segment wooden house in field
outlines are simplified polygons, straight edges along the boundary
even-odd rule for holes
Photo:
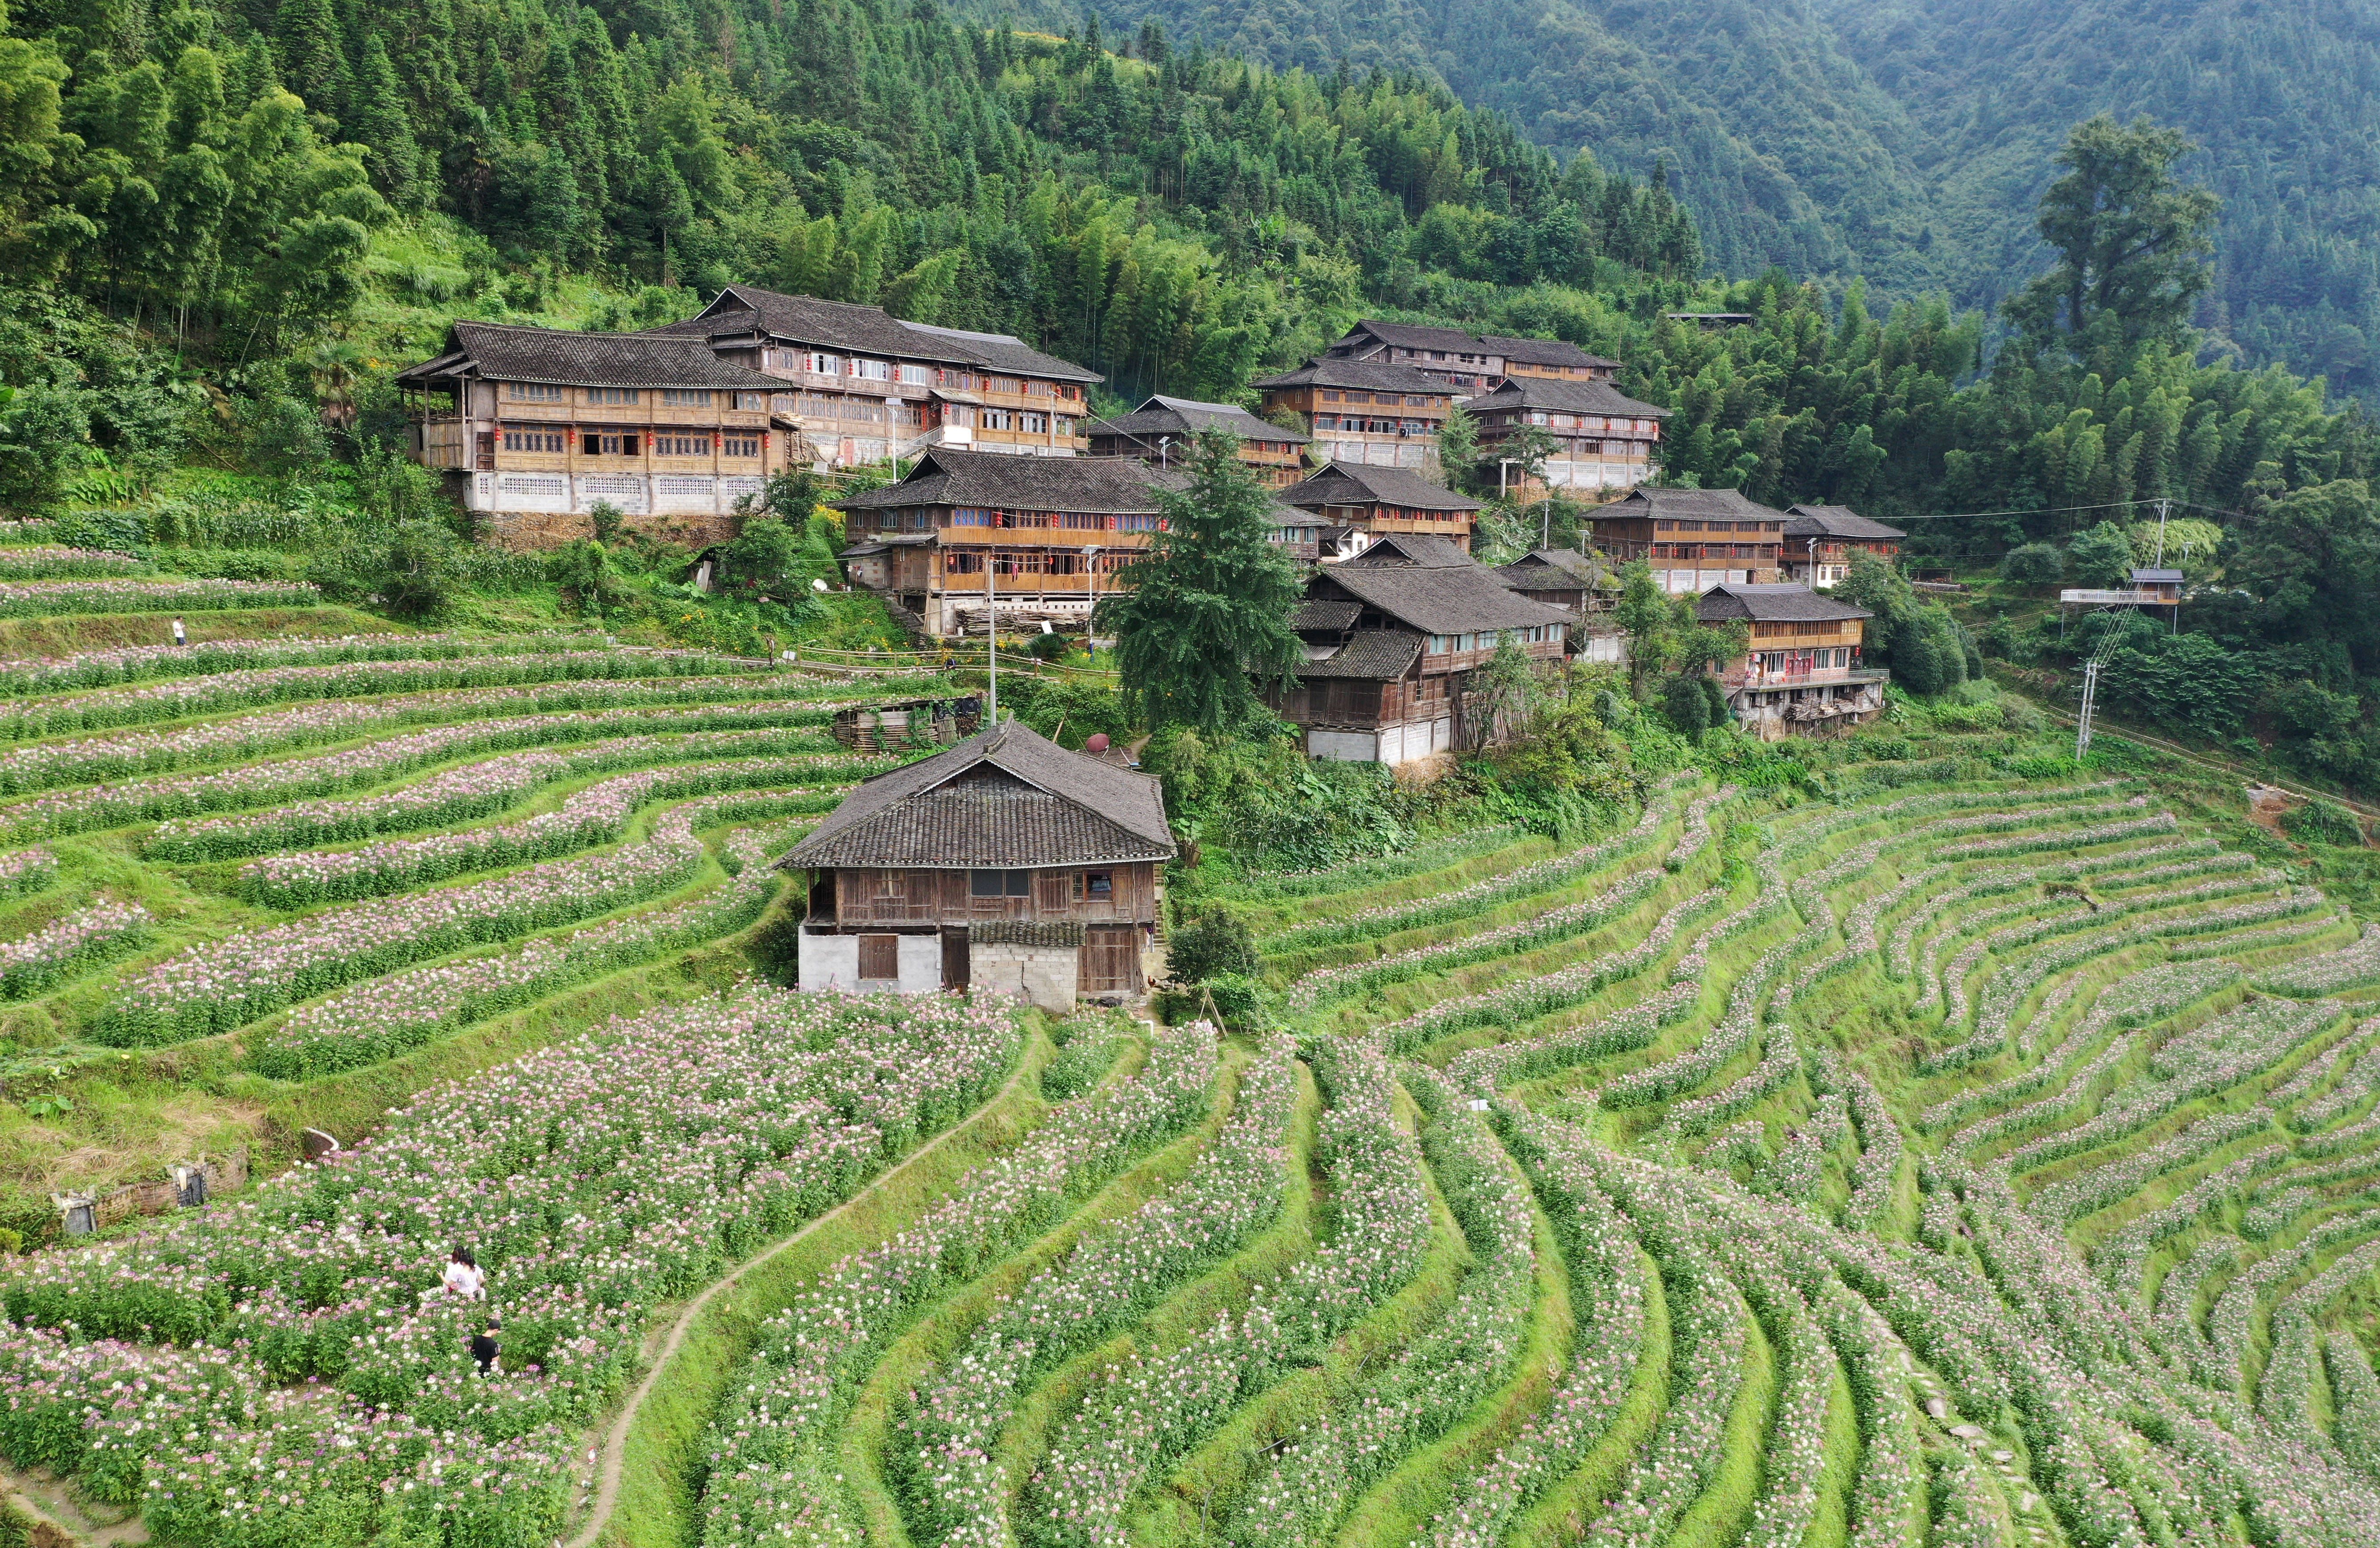
[[[1734,489],[1689,490],[1645,487],[1585,514],[1597,548],[1621,562],[1644,559],[1665,591],[1694,595],[1722,584],[1764,585],[1779,581],[1785,513],[1755,503]]]
[[[698,316],[650,331],[652,335],[699,340],[722,358],[770,377],[806,436],[816,468],[861,466],[946,447],[1002,455],[1069,457],[1087,451],[1084,394],[1101,375],[1031,347],[1014,336],[929,326],[895,318],[880,308],[789,295],[741,284],[729,286]]]
[[[1488,391],[1512,379],[1583,382],[1609,379],[1617,373],[1620,362],[1590,354],[1565,341],[1471,333],[1461,329],[1402,324],[1365,319],[1328,349],[1325,359],[1375,361],[1411,367],[1444,384],[1458,402]]]
[[[1160,866],[1175,853],[1158,780],[1087,754],[1066,751],[1016,721],[1004,721],[941,753],[866,781],[778,863],[808,874],[808,909],[797,940],[802,989],[916,993],[963,988],[1020,996],[1062,1013],[1082,998],[1124,1000],[1146,992],[1144,956],[1155,944]]]
[[[1523,596],[1441,537],[1387,533],[1374,538],[1362,553],[1317,572],[1292,620],[1309,658],[1297,671],[1297,688],[1274,698],[1276,712],[1304,731],[1306,752],[1316,757],[1399,764],[1495,740],[1510,728],[1496,723],[1494,706],[1478,692],[1473,677],[1508,638],[1535,662],[1560,664],[1572,616]]]
[[[459,322],[451,325],[443,352],[396,376],[415,460],[443,475],[447,493],[509,547],[548,547],[592,534],[589,515],[598,504],[610,504],[634,529],[700,545],[734,536],[735,503],[762,490],[767,475],[790,466],[801,438],[774,405],[778,382],[715,354],[702,340]]]
[[[1269,418],[1287,409],[1311,436],[1310,457],[1322,462],[1420,470],[1438,467],[1437,437],[1451,410],[1452,388],[1408,365],[1365,360],[1314,359],[1295,370],[1256,381],[1253,385],[1263,393],[1263,413]]]
[[[1311,438],[1304,432],[1269,424],[1237,406],[1152,396],[1129,413],[1088,422],[1089,455],[1096,457],[1131,457],[1164,467],[1179,468],[1188,460],[1197,433],[1215,429],[1240,438],[1239,460],[1269,487],[1284,488],[1298,481],[1304,472],[1304,448]]]
[[[1888,562],[1897,557],[1907,533],[1866,518],[1841,506],[1796,505],[1787,509],[1779,567],[1783,578],[1814,587],[1830,586],[1849,578],[1852,554],[1863,550]]]
[[[1478,421],[1479,467],[1483,473],[1493,469],[1533,427],[1553,439],[1554,450],[1544,461],[1542,486],[1534,478],[1513,487],[1516,494],[1533,494],[1545,488],[1556,492],[1596,492],[1630,489],[1647,483],[1658,472],[1661,426],[1671,411],[1627,397],[1605,381],[1568,382],[1516,376],[1463,405]]]
[[[1695,604],[1698,618],[1707,623],[1743,622],[1749,630],[1746,653],[1722,667],[1718,677],[1740,725],[1765,740],[1790,735],[1819,735],[1866,723],[1881,713],[1889,672],[1864,667],[1861,658],[1867,611],[1793,583],[1759,584],[1722,583],[1703,593]]]
[[[1281,503],[1309,513],[1332,527],[1357,529],[1372,537],[1393,533],[1437,537],[1467,553],[1480,502],[1447,489],[1403,469],[1333,463],[1308,478],[1280,492]]]

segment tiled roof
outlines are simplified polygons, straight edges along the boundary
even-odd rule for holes
[[[1567,626],[1570,614],[1519,595],[1486,567],[1470,563],[1460,567],[1390,566],[1368,567],[1342,563],[1316,577],[1309,593],[1329,597],[1334,590],[1342,590],[1373,610],[1424,634],[1460,633],[1547,625]]]
[[[1788,508],[1784,532],[1791,536],[1825,536],[1878,540],[1904,538],[1907,533],[1863,516],[1842,506],[1796,505]]]
[[[1305,432],[1269,424],[1237,406],[1153,396],[1129,413],[1087,423],[1083,433],[1097,435],[1104,433],[1151,437],[1166,433],[1181,437],[1211,429],[1224,430],[1246,439],[1305,444],[1311,439]]]
[[[1344,631],[1354,625],[1362,613],[1362,603],[1349,599],[1309,599],[1301,602],[1293,611],[1290,627],[1297,632],[1327,632]]]
[[[1260,389],[1309,385],[1385,390],[1409,394],[1430,394],[1443,398],[1449,392],[1448,385],[1408,365],[1327,358],[1311,360],[1291,372],[1256,380],[1251,385]]]
[[[1466,552],[1448,539],[1433,534],[1390,532],[1377,534],[1362,552],[1343,563],[1366,568],[1390,566],[1440,567],[1464,567],[1475,563]]]
[[[1463,511],[1481,509],[1483,503],[1428,481],[1409,469],[1333,462],[1312,476],[1279,493],[1282,503],[1311,509],[1378,503],[1421,509]]]
[[[1034,348],[1014,335],[965,331],[917,323],[904,323],[913,334],[926,335],[929,340],[944,340],[943,347],[973,350],[979,358],[979,363],[993,370],[1061,380],[1094,383],[1105,380],[1100,374]]]
[[[1096,383],[1103,378],[1076,365],[1031,348],[1013,335],[967,332],[907,323],[880,308],[784,294],[745,285],[728,286],[701,315],[651,331],[656,334],[707,338],[742,332],[758,332],[791,342],[835,350],[981,368],[1060,380]]]
[[[1697,599],[1696,615],[1705,621],[1749,620],[1758,622],[1785,621],[1826,621],[1865,618],[1874,616],[1867,611],[1797,585],[1730,583],[1718,585]]]
[[[1617,587],[1601,565],[1576,550],[1548,550],[1540,549],[1499,568],[1498,574],[1523,590],[1532,583],[1549,589],[1574,585],[1588,588]]]
[[[559,384],[663,388],[782,389],[784,384],[718,357],[703,338],[663,336],[648,334],[584,333],[518,325],[460,321],[452,323],[444,354],[400,374],[399,382],[418,383],[467,366],[483,379]]]
[[[1160,508],[1156,494],[1159,486],[1179,488],[1187,481],[1134,458],[1015,456],[938,448],[925,454],[915,469],[900,481],[871,491],[828,499],[827,504],[848,510],[927,506],[980,506],[996,509],[1100,514],[1157,514]]]
[[[1346,347],[1350,340],[1367,335],[1395,347],[1498,355],[1509,361],[1545,365],[1616,367],[1619,362],[1592,355],[1563,340],[1468,333],[1462,329],[1396,323],[1365,319],[1333,348]]]
[[[1742,520],[1780,518],[1784,513],[1756,503],[1734,489],[1687,489],[1640,487],[1621,500],[1585,511],[1584,518],[1594,522],[1620,518],[1636,518],[1654,514],[1661,518],[1706,518]]]
[[[1673,411],[1627,397],[1606,381],[1560,381],[1522,376],[1507,378],[1495,391],[1466,399],[1465,409],[1475,414],[1514,408],[1639,418],[1667,419]]]
[[[1402,676],[1419,657],[1423,642],[1422,634],[1407,629],[1370,629],[1352,632],[1344,645],[1330,656],[1299,664],[1293,671],[1301,677],[1342,677],[1391,679]]]
[[[1157,780],[1084,754],[1065,751],[1016,721],[1006,721],[929,758],[865,781],[779,864],[815,869],[844,867],[1024,868],[1168,859],[1175,853]]]

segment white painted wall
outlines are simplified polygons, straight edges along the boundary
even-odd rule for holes
[[[892,981],[858,980],[858,936],[804,931],[797,936],[797,969],[800,988],[807,991],[889,992],[912,994],[937,993],[941,984],[941,941],[937,934],[898,935],[898,980]]]
[[[1307,731],[1306,750],[1310,756],[1339,761],[1360,762],[1378,762],[1379,757],[1378,739],[1374,733],[1317,729]]]

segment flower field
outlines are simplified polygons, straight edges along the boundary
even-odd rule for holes
[[[2380,950],[2286,859],[2228,847],[2145,779],[2003,776],[1986,757],[1831,768],[1819,786],[1754,788],[1688,772],[1579,839],[1489,829],[1344,869],[1232,884],[1271,982],[1261,1022],[1227,1032],[1087,1009],[1065,1021],[990,1001],[796,995],[749,971],[799,893],[770,862],[882,758],[846,755],[823,732],[845,689],[713,657],[427,637],[142,653],[1,670],[0,1015],[18,1018],[8,1100],[97,1099],[126,1070],[194,1072],[281,1121],[361,1122],[332,1160],[298,1166],[257,1127],[266,1179],[213,1201],[12,1260],[0,1280],[0,1462],[55,1485],[91,1530],[138,1516],[153,1540],[225,1548],[543,1548],[557,1542],[997,1548],[1488,1548],[1488,1544],[2080,1548],[2380,1544]],[[437,1288],[457,1242],[489,1272],[484,1304]],[[495,1315],[503,1358],[483,1374],[468,1340]],[[61,1147],[86,1141],[78,1107],[52,1115]]]

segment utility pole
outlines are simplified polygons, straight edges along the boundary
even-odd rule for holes
[[[987,551],[985,563],[987,610],[987,650],[989,678],[989,689],[985,728],[990,729],[996,725],[998,718],[997,689],[996,579],[996,551]]]
[[[2086,663],[2080,711],[2077,723],[2076,758],[2078,762],[2086,754],[2090,745],[2096,688],[2101,664],[2095,655]]]

